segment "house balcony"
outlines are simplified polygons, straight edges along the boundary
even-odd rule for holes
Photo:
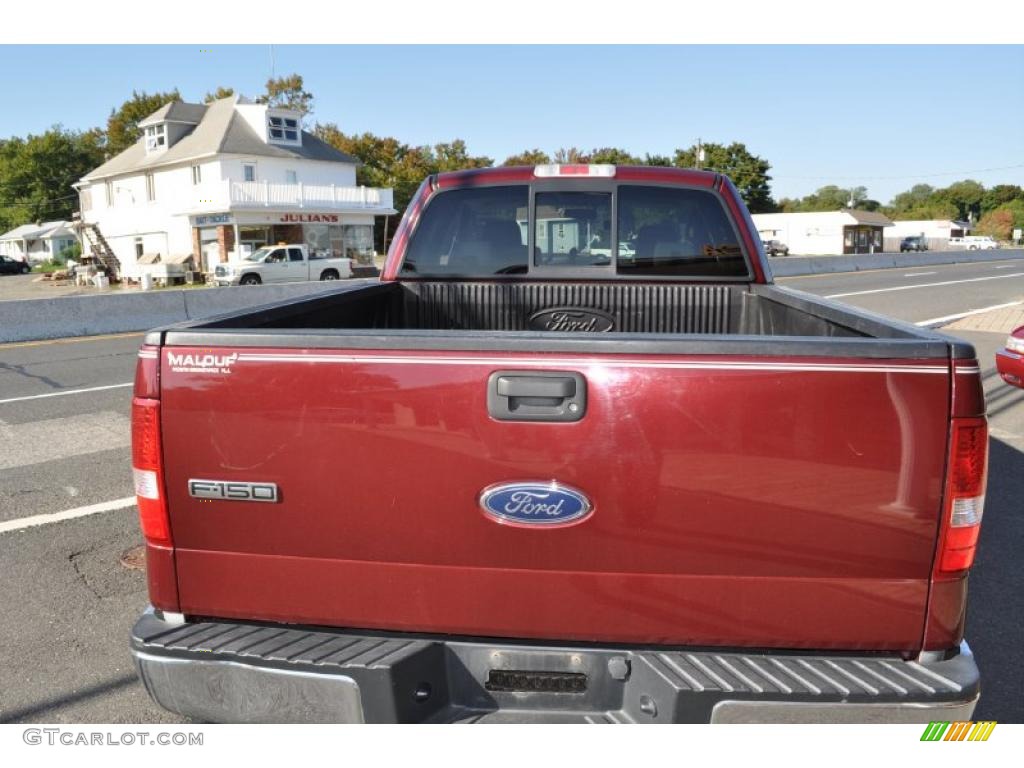
[[[394,214],[393,189],[359,186],[317,185],[300,183],[275,183],[264,181],[248,181],[219,180],[195,187],[187,211],[191,213],[236,210],[258,210],[262,208],[297,210],[305,209],[379,214]]]

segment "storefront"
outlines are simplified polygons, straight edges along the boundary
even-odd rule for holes
[[[883,249],[883,228],[879,226],[871,226],[860,224],[843,228],[843,254],[854,254],[881,253]]]
[[[374,219],[373,215],[336,213],[246,212],[212,214],[191,217],[193,240],[193,252],[203,271],[209,271],[218,263],[235,260],[266,245],[304,243],[312,255],[322,257],[346,257],[361,265],[372,265],[374,254],[373,227]]]

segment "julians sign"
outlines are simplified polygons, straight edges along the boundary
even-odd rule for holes
[[[280,222],[285,223],[338,223],[340,219],[338,214],[312,214],[288,213],[280,216]]]

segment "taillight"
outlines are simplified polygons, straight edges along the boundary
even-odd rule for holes
[[[135,397],[132,402],[132,458],[134,482],[142,532],[149,543],[168,546],[172,543],[164,488],[160,422],[160,401],[155,399]]]
[[[988,430],[985,418],[953,418],[946,497],[942,523],[941,542],[936,571],[943,574],[967,571],[973,564],[982,519],[987,476],[988,446]]]

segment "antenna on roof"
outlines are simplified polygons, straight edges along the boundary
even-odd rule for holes
[[[270,77],[272,80],[275,76],[275,74],[274,45],[269,45],[270,63]]]

